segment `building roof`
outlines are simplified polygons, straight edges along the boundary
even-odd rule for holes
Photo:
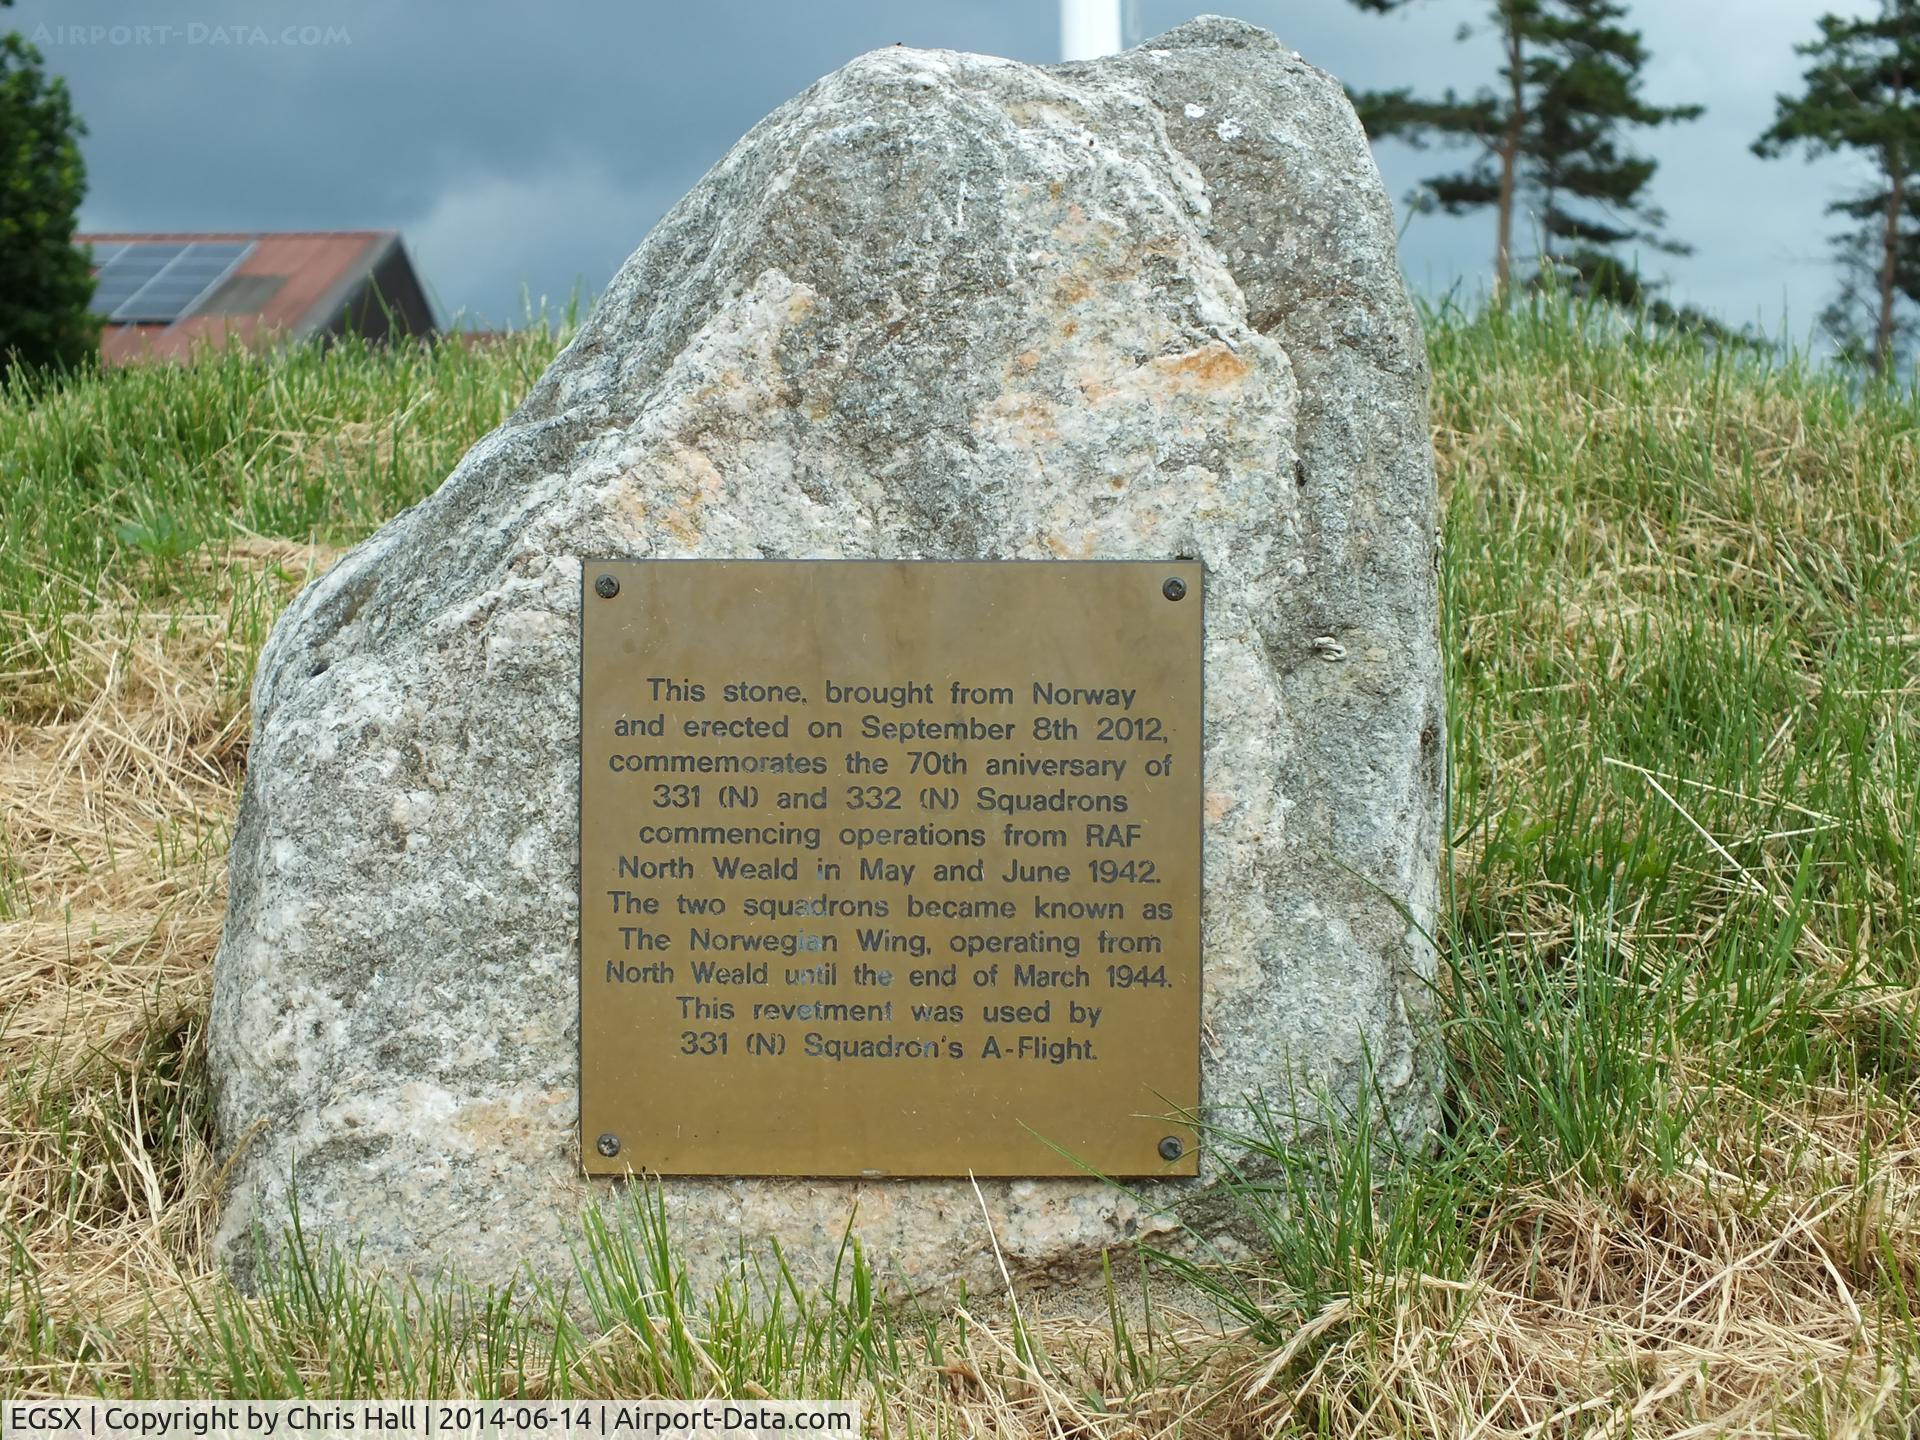
[[[196,343],[253,345],[275,338],[299,340],[354,332],[372,338],[433,332],[433,314],[396,231],[348,232],[95,233],[76,235],[75,244],[91,247],[97,280],[94,310],[103,316],[102,355],[110,364],[145,358],[183,358]]]

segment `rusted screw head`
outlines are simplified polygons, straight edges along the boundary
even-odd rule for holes
[[[1183,1156],[1185,1149],[1183,1142],[1179,1137],[1170,1135],[1160,1140],[1157,1148],[1160,1156],[1165,1160],[1169,1162],[1177,1161]]]
[[[602,1133],[595,1144],[598,1151],[603,1157],[612,1158],[617,1156],[621,1148],[621,1143],[618,1137],[611,1133]]]
[[[1170,601],[1178,601],[1184,598],[1187,593],[1186,583],[1178,577],[1170,577],[1163,582],[1162,593]]]
[[[612,575],[602,573],[594,582],[595,593],[602,599],[610,599],[618,594],[620,587],[618,580]]]

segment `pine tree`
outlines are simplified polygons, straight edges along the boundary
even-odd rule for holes
[[[1850,149],[1866,158],[1876,171],[1874,182],[1826,207],[1857,223],[1833,239],[1843,281],[1840,294],[1821,318],[1845,354],[1862,355],[1877,375],[1890,374],[1903,337],[1902,301],[1920,305],[1920,177],[1913,173],[1920,160],[1920,0],[1881,0],[1878,16],[1868,19],[1824,15],[1817,21],[1821,38],[1795,48],[1810,60],[1801,96],[1778,96],[1775,123],[1754,144],[1755,153],[1771,159],[1799,146],[1812,156]]]
[[[1622,148],[1623,130],[1693,119],[1703,112],[1699,105],[1654,107],[1640,97],[1641,74],[1649,55],[1638,32],[1625,27],[1626,6],[1610,0],[1492,0],[1486,23],[1501,43],[1500,84],[1463,97],[1450,90],[1438,99],[1417,99],[1408,88],[1354,95],[1355,106],[1371,138],[1398,138],[1419,147],[1431,143],[1478,146],[1479,152],[1465,169],[1433,177],[1424,182],[1439,208],[1456,215],[1492,205],[1496,214],[1495,289],[1503,297],[1513,280],[1515,228],[1523,201],[1530,201],[1546,248],[1535,264],[1573,274],[1582,284],[1617,283],[1622,271],[1609,252],[1624,241],[1637,240],[1680,254],[1686,247],[1657,236],[1665,218],[1645,197],[1658,162]],[[1414,0],[1351,0],[1360,9],[1387,14]]]
[[[0,370],[13,363],[68,368],[90,362],[97,354],[99,323],[87,310],[94,286],[88,258],[71,243],[86,179],[76,139],[85,131],[73,114],[64,81],[44,74],[40,53],[16,32],[0,36]]]

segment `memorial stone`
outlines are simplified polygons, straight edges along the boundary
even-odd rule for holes
[[[219,1245],[242,1278],[298,1206],[307,1233],[399,1270],[568,1277],[581,1207],[652,1171],[686,1256],[705,1275],[771,1237],[802,1272],[829,1269],[848,1220],[895,1283],[929,1291],[996,1280],[983,1203],[1011,1269],[1025,1277],[1085,1274],[1105,1248],[1188,1220],[1214,1225],[1220,1160],[1194,1141],[1254,1096],[1382,1097],[1385,1122],[1411,1135],[1428,1122],[1435,1082],[1420,1017],[1432,971],[1444,738],[1424,346],[1397,270],[1391,209],[1342,87],[1258,28],[1206,17],[1114,58],[1055,67],[896,47],[855,59],[758,124],[655,228],[508,423],[476,445],[437,492],[354,549],[288,607],[262,655],[208,1044],[221,1146],[231,1163]]]

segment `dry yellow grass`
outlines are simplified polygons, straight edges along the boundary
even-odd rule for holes
[[[201,1084],[197,1060],[224,903],[224,855],[244,765],[247,717],[237,673],[227,606],[205,613],[154,611],[127,593],[100,605],[73,633],[87,687],[55,714],[26,723],[0,715],[0,810],[6,815],[8,919],[0,925],[0,1058],[9,1091],[0,1118],[0,1175],[10,1233],[32,1237],[32,1266],[48,1310],[98,1334],[139,1333],[149,1302],[205,1276],[216,1176],[197,1098],[178,1092]],[[240,566],[295,560],[303,574],[326,556],[264,545],[235,550]],[[45,1377],[53,1390],[74,1378],[53,1365]]]

